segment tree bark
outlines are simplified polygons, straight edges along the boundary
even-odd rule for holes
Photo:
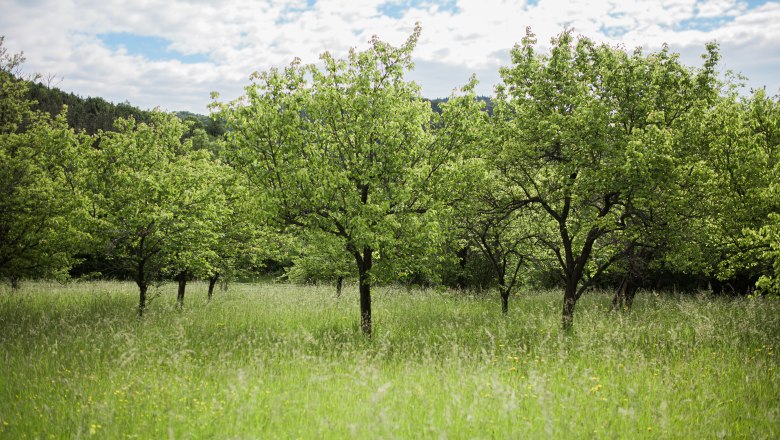
[[[564,330],[570,330],[573,325],[573,320],[574,312],[577,300],[577,282],[568,281],[566,287],[564,294],[564,298],[562,316],[562,326]]]
[[[146,283],[142,284],[138,283],[140,295],[139,299],[138,314],[138,319],[142,319],[145,311],[146,303],[146,296],[148,287]]]
[[[145,311],[146,303],[146,297],[148,286],[146,278],[145,267],[145,260],[142,260],[138,263],[136,277],[136,282],[139,288],[139,294],[138,317],[140,320],[143,316]]]
[[[506,279],[504,269],[503,267],[498,267],[498,277],[499,291],[502,303],[502,312],[503,316],[508,314],[508,309],[509,289],[506,285]],[[505,267],[505,259],[504,261],[504,265]]]
[[[186,287],[187,279],[187,272],[186,270],[179,273],[177,277],[178,284],[177,301],[177,307],[180,309],[184,307],[184,299]]]
[[[613,298],[612,305],[612,311],[623,310],[630,311],[637,288],[637,286],[630,274],[625,275]]]
[[[358,261],[359,275],[360,308],[361,310],[361,327],[364,334],[370,336],[372,332],[371,309],[371,301],[369,272],[372,266],[372,249],[369,247],[364,247],[362,258]]]
[[[501,297],[502,303],[502,314],[507,316],[508,312],[508,308],[509,290],[504,286],[500,286],[499,288],[499,292]]]
[[[219,278],[219,274],[218,273],[209,277],[208,294],[208,301],[212,301],[211,300],[213,296],[213,292],[216,284]]]
[[[344,277],[342,276],[338,276],[336,282],[336,296],[339,297],[341,296],[342,289],[343,285],[343,281]]]

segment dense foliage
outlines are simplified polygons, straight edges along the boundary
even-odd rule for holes
[[[213,117],[140,111],[126,104],[112,105],[99,98],[82,99],[18,76],[22,56],[8,54],[0,43],[0,276],[16,287],[21,279],[67,275],[78,259],[101,263],[81,266],[136,281],[140,293],[138,313],[143,314],[149,284],[161,279],[178,279],[181,306],[187,279],[210,280],[209,296],[217,280],[256,275],[266,267],[283,268],[279,275],[300,282],[356,282],[360,293],[360,322],[365,333],[371,332],[371,286],[384,283],[448,284],[465,288],[498,288],[505,314],[510,296],[530,285],[563,287],[562,324],[570,327],[576,304],[585,292],[596,286],[616,287],[615,308],[629,308],[639,287],[709,288],[727,292],[780,294],[780,104],[762,89],[748,94],[718,75],[718,45],[707,44],[701,67],[686,66],[666,47],[656,52],[628,51],[563,32],[551,41],[550,51],[541,51],[531,32],[513,49],[493,98],[475,96],[474,80],[448,99],[427,101],[406,77],[420,28],[399,48],[373,38],[365,51],[352,50],[343,60],[323,53],[320,65],[292,65],[254,74],[242,97],[230,103],[215,102]]]

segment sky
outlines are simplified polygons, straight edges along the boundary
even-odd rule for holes
[[[490,96],[499,79],[498,68],[509,64],[509,49],[523,38],[527,26],[536,34],[541,50],[565,28],[597,41],[632,49],[640,45],[645,52],[657,51],[666,42],[688,65],[699,66],[706,41],[717,41],[721,47],[721,73],[731,70],[746,76],[746,89],[766,87],[771,96],[780,92],[780,0],[399,0],[78,0],[0,0],[0,34],[5,36],[4,44],[10,53],[25,52],[24,73],[41,73],[50,85],[83,97],[98,96],[116,103],[126,101],[143,109],[184,110],[207,115],[211,91],[219,92],[221,101],[240,97],[251,73],[289,64],[296,56],[306,63],[317,63],[323,51],[344,57],[350,48],[365,49],[373,35],[396,46],[402,44],[419,21],[423,31],[414,54],[415,69],[406,76],[419,84],[425,98],[445,97],[466,83],[473,73],[479,81],[478,93]]]

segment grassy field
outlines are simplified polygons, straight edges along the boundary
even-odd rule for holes
[[[368,340],[359,333],[357,290],[349,286],[339,299],[331,287],[304,287],[278,284],[234,285],[207,305],[204,284],[190,286],[185,311],[175,310],[175,286],[163,286],[141,323],[134,318],[137,295],[133,284],[95,282],[69,285],[26,283],[20,291],[0,290],[0,438],[37,438],[550,438],[780,438],[780,301],[697,297],[674,298],[642,291],[631,314],[608,313],[608,293],[588,293],[578,305],[573,333],[565,334],[559,329],[561,292],[526,293],[511,300],[509,317],[501,317],[498,296],[470,296],[463,293],[377,288],[374,297],[374,336]]]

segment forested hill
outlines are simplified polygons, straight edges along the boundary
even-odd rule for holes
[[[437,98],[429,100],[431,107],[436,113],[440,114],[442,113],[441,104],[447,103],[449,100],[449,98]],[[493,111],[494,104],[490,97],[484,96],[477,96],[477,100],[485,103],[485,109],[488,113],[492,115]]]
[[[28,90],[28,98],[38,103],[32,108],[55,115],[61,112],[63,105],[67,105],[68,111],[68,125],[78,130],[82,129],[90,134],[94,134],[101,130],[111,132],[114,128],[114,121],[120,117],[126,118],[131,116],[139,121],[150,122],[150,112],[142,110],[126,102],[117,104],[111,103],[100,97],[92,97],[84,98],[74,94],[65,92],[57,88],[51,88],[39,83],[30,83]]]
[[[60,113],[65,104],[68,109],[67,118],[69,126],[77,130],[83,130],[89,134],[96,134],[99,130],[106,131],[111,131],[115,130],[114,121],[118,118],[127,118],[132,116],[136,121],[147,123],[151,121],[151,111],[141,109],[127,102],[115,104],[100,97],[90,97],[86,98],[38,83],[29,82],[26,98],[35,102],[33,109],[49,113],[54,116]],[[218,136],[224,132],[224,125],[214,120],[208,116],[184,111],[174,112],[180,119],[193,122],[193,129],[202,129],[208,134],[214,137]]]
[[[73,93],[69,93],[40,83],[30,83],[28,90],[28,98],[37,102],[35,109],[47,112],[52,115],[59,114],[65,104],[68,108],[68,125],[78,130],[82,129],[90,134],[96,134],[99,130],[108,131],[114,130],[114,121],[120,117],[126,118],[132,116],[136,121],[149,122],[150,118],[150,112],[134,106],[127,102],[115,104],[100,97],[90,97],[84,98]],[[208,116],[185,111],[174,112],[180,119],[193,122],[195,128],[202,128],[211,136],[218,136],[224,132],[224,124],[214,120]],[[429,101],[433,110],[441,115],[441,104],[448,102],[449,98],[436,98]],[[479,100],[485,102],[485,109],[492,114],[493,103],[489,97],[481,96]]]

